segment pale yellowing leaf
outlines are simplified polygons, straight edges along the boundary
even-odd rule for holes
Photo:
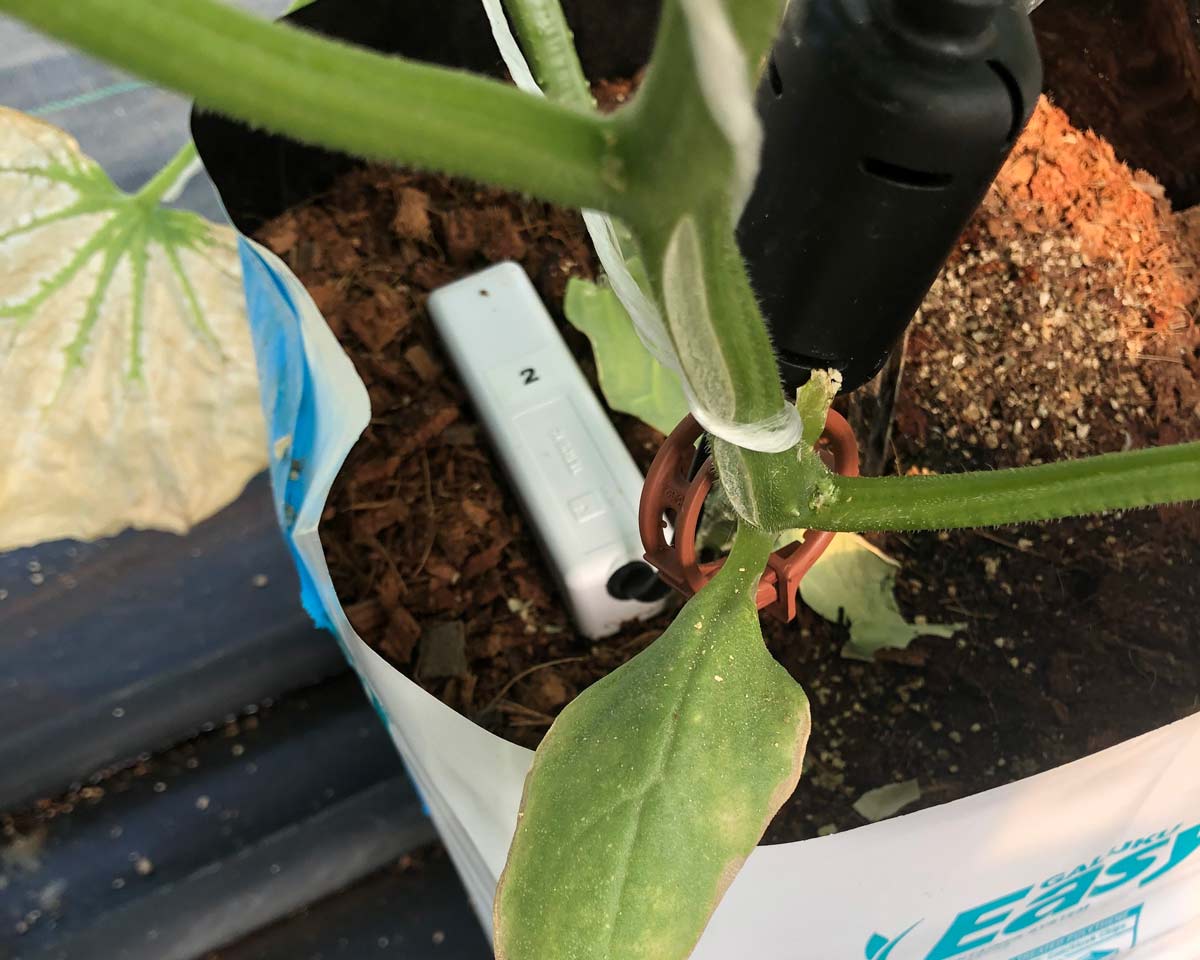
[[[914,778],[903,782],[893,783],[865,792],[854,805],[855,811],[870,822],[876,822],[889,818],[921,798],[919,782]]]
[[[0,405],[5,419],[0,441],[0,550],[58,538],[93,539],[131,527],[183,532],[229,503],[266,464],[266,432],[259,400],[254,356],[246,316],[235,234],[196,215],[160,207],[153,197],[123,194],[67,133],[16,111],[0,108]]]
[[[800,594],[804,602],[827,620],[836,621],[842,616],[849,623],[850,639],[842,651],[844,656],[854,659],[871,660],[878,649],[905,649],[917,636],[949,637],[967,625],[961,623],[943,624],[909,623],[901,614],[895,596],[896,563],[860,536],[849,534],[838,534],[818,562],[801,581]]]

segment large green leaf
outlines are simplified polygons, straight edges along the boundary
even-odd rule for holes
[[[769,534],[743,529],[722,572],[688,604],[663,636],[637,657],[587,690],[562,713],[539,748],[527,781],[520,820],[495,902],[496,953],[499,960],[680,960],[691,952],[714,908],[774,814],[797,784],[810,726],[808,702],[802,690],[765,650],[754,603],[755,587],[773,540]]]
[[[836,622],[842,616],[849,621],[850,639],[843,649],[843,656],[853,659],[871,660],[878,649],[904,649],[918,636],[948,637],[966,627],[965,623],[938,624],[910,623],[901,614],[895,596],[896,562],[857,534],[838,534],[819,560],[800,582],[800,594],[805,603],[826,619]]]
[[[688,412],[688,406],[677,376],[657,361],[639,339],[629,316],[611,288],[572,278],[568,286],[563,310],[569,321],[590,339],[596,361],[601,389],[610,407],[634,416],[663,433],[670,433]]]
[[[60,537],[91,538],[112,534],[127,526],[182,531],[230,502],[266,463],[266,439],[234,233],[192,214],[160,207],[158,200],[190,160],[186,152],[139,195],[123,194],[67,133],[15,111],[0,108],[0,405],[4,418],[0,451],[0,550]]]

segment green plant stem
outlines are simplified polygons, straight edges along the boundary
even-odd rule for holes
[[[715,342],[720,355],[702,359],[725,367],[735,392],[729,415],[748,423],[775,415],[786,401],[776,378],[762,373],[776,368],[772,347],[735,238],[728,210],[729,148],[715,124],[700,90],[686,27],[676,2],[666,6],[651,74],[627,116],[627,140],[637,144],[627,164],[643,173],[656,202],[636,211],[634,235],[653,278],[661,278],[666,247],[678,218],[689,215],[696,222],[704,264],[702,281],[714,323]],[[505,5],[541,87],[553,99],[581,106],[592,101],[559,0],[505,0]],[[783,529],[793,524],[787,508],[790,492],[802,487],[807,479],[792,452],[772,455],[743,450],[717,440],[715,447],[719,469],[727,479],[744,478],[734,488],[747,492],[737,505],[742,515],[759,526]],[[729,4],[734,28],[748,48],[748,63],[757,64],[775,32],[779,9],[775,0]],[[674,155],[667,164],[649,162],[666,153]],[[658,282],[652,284],[662,305],[662,288]],[[708,164],[695,162],[701,155],[711,158]],[[663,217],[660,212],[670,205],[673,212]]]
[[[535,78],[543,91],[551,100],[583,110],[594,110],[594,102],[575,47],[572,33],[558,0],[504,0],[504,6],[511,20]]]
[[[678,1],[665,3],[654,54],[643,86],[631,106],[615,116],[631,183],[652,185],[656,203],[637,210],[628,221],[642,251],[659,303],[664,303],[663,275],[668,245],[680,222],[690,216],[698,230],[704,291],[713,327],[712,350],[688,354],[686,342],[699,342],[687,329],[688,317],[666,317],[688,379],[705,407],[740,423],[756,423],[779,415],[787,403],[780,385],[773,350],[734,235],[735,154],[707,104],[698,73],[715,65],[697,63],[684,10]],[[717,439],[714,445],[718,469],[739,515],[756,526],[777,530],[795,526],[789,508],[806,479],[794,451],[772,454],[754,452]],[[756,73],[778,24],[783,5],[776,0],[726,0],[725,6],[742,47],[750,74]],[[717,371],[733,395],[699,394],[702,387],[718,382]],[[746,95],[732,88],[729,96]]]
[[[198,153],[194,143],[189,140],[162,169],[155,174],[135,195],[135,199],[146,206],[158,206],[164,197],[177,182],[192,162],[197,159]]]
[[[951,529],[1045,520],[1200,499],[1200,443],[1188,443],[1015,469],[949,475],[877,478],[833,478],[821,502],[800,510],[800,525],[835,531]]]
[[[745,523],[739,523],[726,564],[730,569],[726,575],[731,575],[740,569],[753,573],[760,573],[765,569],[777,537],[772,533],[765,532]]]
[[[522,93],[503,84],[466,73],[375,54],[286,25],[262,20],[212,0],[0,0],[0,8],[51,34],[166,86],[194,96],[201,105],[307,142],[363,156],[473,178],[569,205],[621,212],[633,204],[614,148],[612,128],[605,119]]]
[[[658,35],[645,79],[629,109],[617,115],[622,122],[621,144],[631,181],[645,180],[660,188],[652,204],[639,211],[641,218],[635,225],[638,229],[668,234],[681,215],[701,202],[728,196],[733,173],[732,150],[710,112],[700,83],[700,71],[717,69],[715,64],[698,64],[694,56],[687,22],[679,0],[668,0],[664,4]],[[785,4],[779,0],[721,0],[746,59],[750,89],[776,34]],[[726,93],[731,99],[742,95],[733,88]]]

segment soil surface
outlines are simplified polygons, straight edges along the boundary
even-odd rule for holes
[[[576,635],[563,611],[534,542],[424,313],[428,291],[501,259],[520,261],[555,314],[569,276],[593,276],[596,268],[579,216],[507,194],[430,176],[373,168],[350,173],[324,195],[268,224],[260,234],[305,283],[368,386],[374,417],[335,484],[321,529],[332,577],[356,630],[391,662],[466,716],[514,741],[533,747],[569,699],[652,642],[669,614],[596,644]],[[873,538],[904,563],[897,590],[906,613],[970,624],[952,640],[922,640],[865,664],[840,657],[847,630],[804,609],[793,625],[764,624],[769,646],[813,698],[814,731],[800,787],[767,832],[768,842],[799,839],[863,824],[852,805],[863,793],[893,781],[918,779],[922,799],[907,810],[952,800],[1059,765],[1183,717],[1200,707],[1197,515],[1190,507],[1021,528]],[[902,373],[888,455],[890,470],[947,472],[1014,465],[1200,437],[1197,234],[1188,215],[1173,215],[1153,180],[1118,163],[1107,144],[1068,125],[1063,115],[1044,104],[914,324]],[[644,469],[660,440],[650,428],[618,415],[617,426]],[[560,319],[567,340],[594,383],[588,344]]]
[[[1057,0],[1042,4],[1032,18],[1045,67],[1045,88],[1079,125],[1100,130],[1128,162],[1147,168],[1165,185],[1175,205],[1180,208],[1200,203],[1200,0]]]

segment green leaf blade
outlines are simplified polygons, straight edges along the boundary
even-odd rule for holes
[[[678,960],[689,955],[716,905],[776,811],[796,785],[810,726],[808,703],[802,691],[764,648],[752,597],[771,539],[754,531],[742,533],[724,573],[686,606],[678,619],[650,649],[589,689],[562,714],[539,750],[527,783],[520,822],[496,901],[496,950],[501,960]]]
[[[611,409],[633,415],[666,435],[688,414],[688,405],[678,378],[654,358],[637,337],[632,321],[611,289],[573,278],[568,286],[563,310],[569,322],[589,338],[597,365],[601,389]]]

